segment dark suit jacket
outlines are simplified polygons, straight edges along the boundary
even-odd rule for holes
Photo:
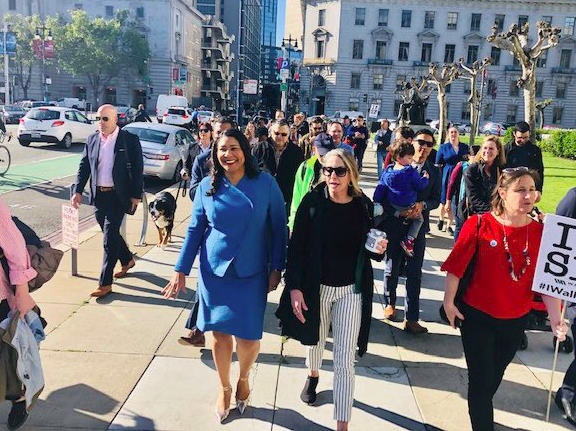
[[[114,152],[113,179],[115,190],[120,202],[128,206],[131,198],[141,199],[143,190],[143,159],[141,146],[138,137],[130,133],[120,130],[116,142]],[[75,193],[82,193],[89,179],[90,181],[90,204],[93,206],[96,194],[98,165],[98,158],[100,147],[100,131],[88,137],[80,163],[75,186]],[[131,163],[132,181],[130,181],[127,169],[127,162]]]
[[[210,150],[198,155],[194,160],[191,172],[190,187],[190,199],[194,201],[196,190],[204,177],[210,175],[212,165],[211,156],[211,150]]]

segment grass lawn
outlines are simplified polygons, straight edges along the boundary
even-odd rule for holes
[[[551,213],[555,212],[557,206],[560,201],[566,194],[568,190],[576,186],[576,161],[553,156],[549,153],[543,153],[543,159],[545,168],[544,175],[544,187],[541,201],[537,204],[539,209],[547,213]]]

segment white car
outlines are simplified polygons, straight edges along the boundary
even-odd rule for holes
[[[198,111],[198,117],[197,115],[198,124],[210,122],[214,117],[215,116],[214,112],[210,111]]]
[[[162,123],[164,114],[169,107],[177,106],[184,107],[188,107],[188,101],[186,97],[182,96],[165,94],[162,94],[158,96],[156,108],[156,113],[158,122]]]
[[[190,130],[192,125],[192,112],[190,108],[176,106],[172,106],[167,109],[163,116],[163,123],[166,124],[179,126],[184,127]]]
[[[39,142],[56,143],[65,148],[70,148],[73,142],[85,143],[88,137],[97,131],[97,125],[92,121],[85,117],[80,111],[68,108],[52,107],[31,108],[24,117],[20,119],[17,135],[19,141],[21,145],[27,147],[33,142]]]
[[[157,177],[164,180],[170,180],[175,182],[180,179],[180,172],[184,165],[189,152],[189,148],[195,141],[191,133],[182,127],[164,124],[144,122],[133,122],[121,129],[139,137],[143,155],[144,167],[144,175],[147,176]]]
[[[489,122],[484,125],[482,129],[482,133],[487,136],[491,135],[495,135],[498,136],[505,133],[506,129],[503,124],[499,123]]]

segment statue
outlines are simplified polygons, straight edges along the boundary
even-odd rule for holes
[[[403,82],[402,94],[403,102],[400,107],[398,119],[399,124],[406,125],[406,124],[419,125],[425,125],[425,112],[432,89],[426,91],[428,85],[426,77],[422,78],[422,81],[419,86],[415,77],[412,77],[409,83]]]

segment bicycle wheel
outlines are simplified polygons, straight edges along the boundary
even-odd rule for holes
[[[9,170],[11,162],[11,156],[9,151],[7,147],[5,146],[0,146],[0,176],[1,176],[5,175],[8,170]]]

